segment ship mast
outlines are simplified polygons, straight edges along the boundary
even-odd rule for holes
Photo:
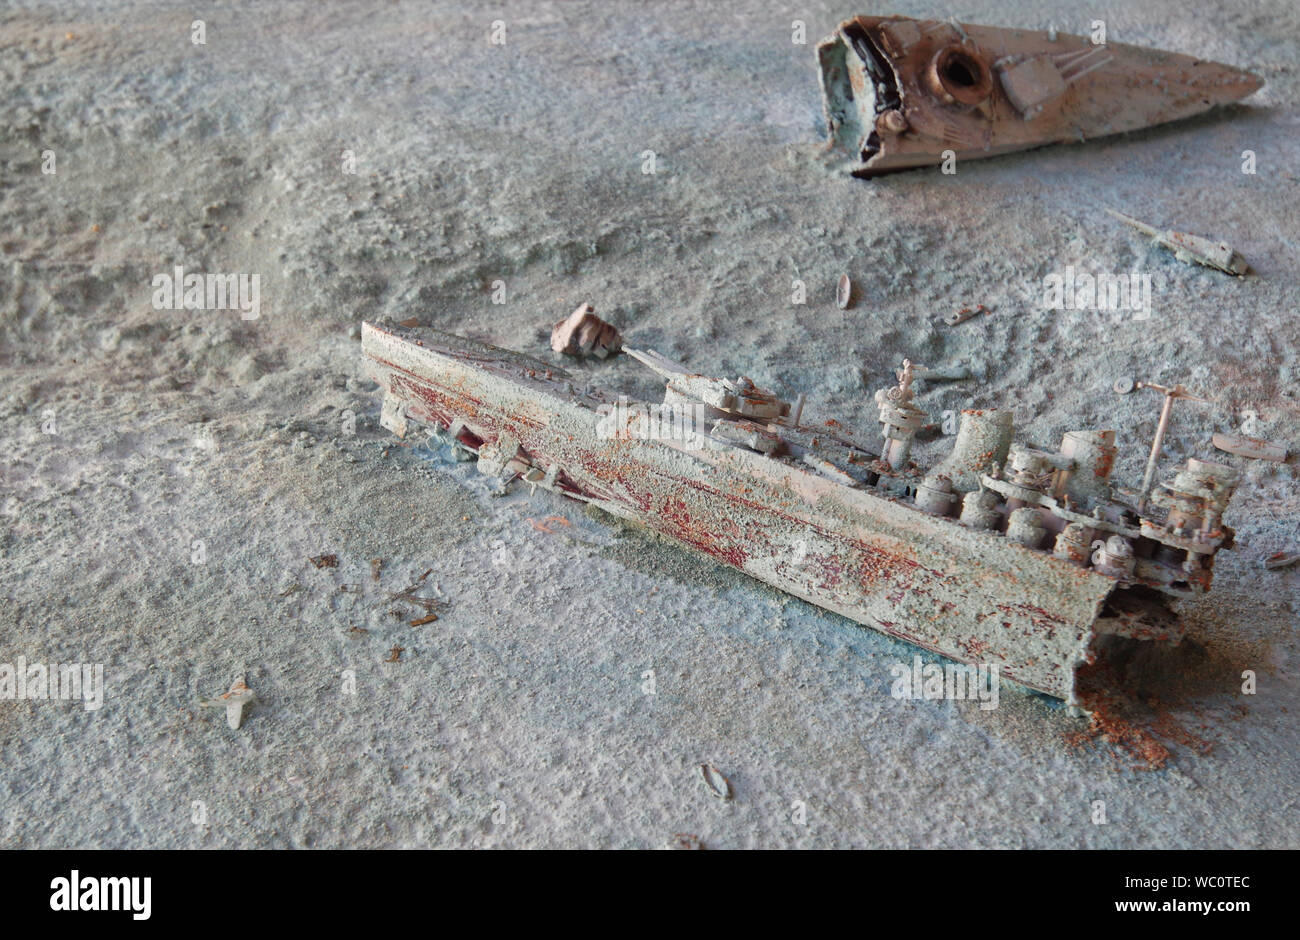
[[[1139,494],[1137,507],[1139,512],[1145,512],[1146,506],[1171,415],[1174,401],[1180,398],[1203,402],[1208,400],[1190,394],[1181,383],[1168,387],[1148,382],[1138,382],[1135,387],[1139,389],[1148,388],[1162,393],[1164,397],[1158,424],[1156,429]]]

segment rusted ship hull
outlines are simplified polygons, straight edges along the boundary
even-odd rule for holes
[[[720,445],[693,448],[682,441],[613,438],[600,408],[613,400],[574,389],[563,372],[538,361],[443,334],[365,324],[363,340],[368,371],[385,392],[384,425],[404,437],[423,427],[451,431],[461,445],[477,452],[489,471],[513,470],[552,489],[648,527],[723,564],[870,627],[958,661],[999,665],[1003,677],[1073,703],[1077,668],[1092,661],[1109,632],[1101,611],[1117,582],[1106,575],[915,510],[900,501],[834,483],[813,472],[778,462],[750,450]]]
[[[846,21],[816,49],[830,142],[851,156],[850,172],[863,177],[941,163],[948,154],[959,163],[1065,141],[1079,141],[1179,120],[1249,95],[1263,84],[1259,78],[1242,70],[1188,56],[1073,35],[888,16],[860,16]]]

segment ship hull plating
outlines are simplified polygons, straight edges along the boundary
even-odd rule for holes
[[[1074,704],[1076,669],[1094,659],[1099,615],[1116,582],[1103,574],[918,511],[901,502],[830,480],[744,448],[678,440],[620,439],[610,433],[608,399],[572,390],[560,369],[429,330],[419,333],[365,324],[363,338],[368,369],[385,393],[385,426],[409,436],[421,427],[455,431],[458,440],[495,468],[527,468],[548,487],[645,526],[697,552],[854,621],[961,662],[998,665],[1004,677]]]

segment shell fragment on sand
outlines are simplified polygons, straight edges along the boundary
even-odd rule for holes
[[[955,326],[982,314],[986,314],[991,313],[982,303],[974,308],[964,308],[946,316],[944,322],[950,326]]]
[[[844,274],[838,280],[836,292],[836,304],[839,309],[846,310],[852,305],[854,297],[854,286],[852,281],[848,275]]]
[[[724,800],[730,800],[734,794],[729,780],[713,765],[703,762],[699,767],[703,783],[712,795]]]
[[[1059,142],[1077,141],[1143,128],[1196,115],[1212,107],[1245,98],[1264,84],[1258,77],[1239,69],[1183,55],[1062,33],[982,26],[895,16],[859,16],[844,22],[817,47],[818,70],[831,148],[847,156],[849,172],[864,177],[916,167],[983,158]]]

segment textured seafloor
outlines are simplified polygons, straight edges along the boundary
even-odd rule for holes
[[[1157,3],[896,4],[892,12],[1077,32],[1104,17],[1110,37],[1252,68],[1268,85],[1243,105],[1149,132],[866,182],[837,177],[819,162],[820,106],[811,46],[855,7],[832,4],[339,3],[207,4],[200,15],[162,3],[23,3],[0,14],[0,662],[103,663],[105,706],[0,701],[0,846],[660,846],[686,832],[713,846],[1297,847],[1296,625],[1300,570],[1263,571],[1263,557],[1300,544],[1295,465],[1249,464],[1231,512],[1238,548],[1219,557],[1215,593],[1187,613],[1207,651],[1193,693],[1167,706],[1169,722],[1186,730],[1164,770],[1138,770],[1123,748],[1069,740],[1083,725],[1043,698],[1005,691],[999,708],[891,699],[889,666],[915,651],[541,492],[500,495],[468,465],[422,458],[382,432],[352,330],[364,317],[407,317],[541,355],[550,324],[588,300],[636,345],[809,398],[808,413],[875,428],[871,397],[904,355],[928,365],[967,364],[978,379],[928,388],[919,400],[932,413],[977,406],[1013,407],[1023,438],[1052,445],[1072,427],[1114,426],[1124,448],[1117,475],[1139,477],[1158,399],[1112,393],[1117,376],[1186,384],[1214,401],[1177,409],[1166,460],[1213,455],[1208,435],[1253,421],[1259,436],[1300,442],[1297,386],[1300,222],[1300,8],[1288,3]],[[1042,278],[1067,268],[1153,273],[1157,283],[1151,320],[1043,309]],[[190,271],[258,273],[262,315],[153,309],[150,279],[180,264]],[[1179,263],[1105,217],[1103,207],[1233,242],[1259,273],[1243,281]],[[242,671],[261,700],[238,732],[195,701],[223,692]],[[420,610],[388,598],[431,568],[423,590],[446,597],[438,622],[410,628]],[[624,358],[582,371],[642,395],[658,389],[651,374]],[[736,798],[720,802],[697,782],[702,760],[729,776]],[[849,272],[863,296],[847,313],[833,307],[834,280]],[[980,302],[994,313],[949,329],[942,315]],[[810,285],[807,305],[790,304],[793,278]],[[1244,669],[1258,673],[1258,695],[1239,694]],[[492,20],[505,21],[506,45],[489,43]],[[808,45],[792,43],[792,21],[806,22]],[[206,45],[191,43],[194,18],[205,19]],[[1242,151],[1255,151],[1258,173],[1242,174]],[[306,561],[335,552],[336,569]]]

